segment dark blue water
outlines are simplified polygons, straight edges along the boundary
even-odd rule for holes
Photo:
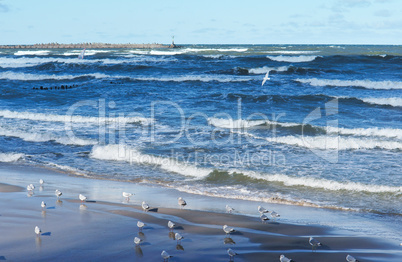
[[[401,156],[402,140],[402,46],[217,46],[186,46],[180,49],[152,50],[87,50],[84,60],[76,58],[82,50],[0,50],[0,161],[52,167],[80,175],[134,182],[154,183],[197,194],[357,211],[363,214],[400,219],[402,212]],[[270,79],[261,87],[262,81],[268,70]]]

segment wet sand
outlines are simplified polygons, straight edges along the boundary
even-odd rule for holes
[[[279,257],[282,253],[295,261],[346,261],[346,255],[350,254],[361,261],[399,261],[402,256],[402,248],[394,241],[386,242],[381,238],[365,237],[350,231],[347,235],[330,227],[314,225],[307,225],[284,222],[284,217],[262,223],[258,215],[252,216],[225,213],[224,208],[217,212],[197,210],[201,202],[212,199],[203,197],[198,200],[185,197],[188,203],[186,207],[180,209],[177,203],[178,196],[174,196],[176,209],[165,203],[173,200],[157,190],[139,185],[135,186],[136,194],[128,202],[121,194],[127,188],[119,188],[123,184],[110,181],[99,181],[71,176],[56,174],[45,170],[17,169],[13,171],[0,171],[0,177],[9,184],[0,184],[0,229],[2,233],[0,240],[0,260],[17,261],[162,261],[161,252],[165,250],[174,257],[168,261],[230,261],[226,249],[231,248],[237,252],[236,261],[279,261]],[[55,179],[41,186],[37,183],[32,195],[23,186],[38,180],[38,174],[44,176],[46,180]],[[310,235],[320,241],[323,245],[313,252],[308,241]],[[227,236],[221,228],[226,223],[237,231]],[[147,212],[143,211],[140,204],[145,197],[152,208]],[[88,196],[88,200],[84,202],[78,201],[78,191]],[[225,207],[226,199],[213,199],[214,204]],[[140,232],[136,224],[138,220],[145,222],[147,226]],[[144,242],[136,247],[132,239],[138,235]],[[176,231],[185,237],[179,242],[173,238]],[[53,192],[58,188],[64,192],[58,200]],[[177,224],[172,232],[166,224],[170,220]],[[36,236],[34,232],[35,225],[42,229],[42,235]],[[43,200],[48,204],[43,211],[40,204]],[[96,183],[98,187],[93,187],[90,183]],[[249,205],[259,205],[248,201]],[[177,194],[176,190],[168,194]],[[48,172],[53,176],[45,176]]]

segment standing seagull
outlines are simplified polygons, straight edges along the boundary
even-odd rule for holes
[[[258,207],[258,212],[261,214],[266,213],[270,212],[264,208],[265,207],[259,206]]]
[[[230,227],[226,225],[223,226],[223,231],[227,234],[229,234],[235,232],[235,229]]]
[[[270,220],[265,214],[261,213],[260,216],[260,218],[263,223]]]
[[[29,191],[33,191],[35,188],[36,187],[32,184],[30,184],[27,186],[27,190]]]
[[[234,261],[234,256],[239,254],[237,254],[237,253],[230,248],[229,249],[228,247],[227,252],[230,257],[230,261]]]
[[[232,213],[235,209],[233,208],[228,205],[226,205],[226,210],[228,213]]]
[[[42,231],[41,230],[37,225],[34,230],[35,234],[38,236],[40,235]]]
[[[173,229],[175,226],[175,225],[172,221],[168,221],[168,226],[172,231]]]
[[[79,194],[79,198],[81,201],[82,202],[86,201],[87,199],[87,197],[81,194]]]
[[[137,224],[138,229],[139,227],[139,231],[142,231],[142,229],[146,224],[141,221],[138,221]]]
[[[357,262],[359,261],[352,256],[348,254],[346,257],[346,261],[351,262]]]
[[[178,244],[179,242],[180,241],[184,238],[181,234],[177,233],[175,233],[175,238],[177,241]]]
[[[309,240],[310,245],[312,246],[312,252],[313,250],[313,249],[317,247],[317,246],[321,246],[321,243],[317,240],[312,237],[310,237]]]
[[[126,198],[126,200],[129,200],[130,198],[133,194],[132,193],[124,192],[123,191],[122,196]]]
[[[150,208],[148,204],[144,201],[142,203],[142,208],[144,211],[148,211]]]
[[[178,198],[178,203],[181,207],[182,208],[187,205],[186,201],[181,197]]]
[[[269,75],[269,70],[264,77],[262,82],[261,86],[263,86],[267,80],[270,80]]]
[[[55,191],[55,195],[57,196],[58,199],[62,194],[62,192],[60,190],[56,189]]]
[[[135,245],[138,246],[142,241],[140,238],[136,237],[135,236],[134,241]]]
[[[292,262],[293,260],[288,258],[282,254],[281,256],[280,254],[280,262]]]
[[[46,209],[46,204],[43,200],[41,203],[42,210],[45,209]]]
[[[164,260],[164,261],[168,261],[168,259],[172,257],[172,256],[168,254],[164,249],[161,254],[161,255]]]
[[[39,180],[40,185],[43,185],[44,184],[44,180],[42,179]]]
[[[279,217],[281,216],[277,213],[278,212],[272,211],[270,215],[271,215],[271,216],[274,220]]]

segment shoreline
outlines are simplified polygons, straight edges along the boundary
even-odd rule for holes
[[[344,261],[348,253],[362,261],[398,261],[402,253],[399,243],[380,237],[368,236],[358,232],[347,232],[330,225],[326,226],[312,223],[300,223],[295,217],[305,215],[316,216],[320,214],[324,217],[334,215],[336,221],[343,223],[338,216],[340,212],[326,212],[305,207],[299,207],[285,206],[263,203],[264,207],[278,211],[281,215],[280,219],[263,224],[257,215],[250,215],[242,210],[250,207],[250,201],[220,199],[202,196],[193,196],[177,191],[138,184],[86,178],[63,174],[50,170],[35,167],[30,169],[24,166],[2,165],[0,171],[1,182],[0,187],[1,224],[3,234],[7,237],[0,240],[0,245],[6,247],[0,257],[13,261],[22,261],[26,257],[32,257],[32,261],[71,260],[106,261],[116,257],[120,262],[136,258],[145,261],[162,261],[160,254],[163,249],[175,257],[168,261],[227,261],[229,257],[226,253],[226,248],[231,248],[237,252],[236,261],[278,261],[281,254],[298,261]],[[177,225],[173,232],[178,232],[185,237],[180,244],[172,239],[172,235],[166,225],[169,219]],[[313,253],[307,239],[311,235],[324,244]],[[230,236],[226,236],[222,229],[224,223],[238,230]],[[177,196],[183,196],[189,205],[182,209],[177,206]],[[28,198],[25,186],[32,182],[36,187],[32,196]],[[232,214],[224,213],[225,202],[236,208],[236,213]],[[129,201],[125,201],[121,195],[122,191],[136,193]],[[141,235],[136,226],[138,219],[147,224]],[[142,211],[140,205],[145,199],[152,209],[147,212]],[[132,241],[136,235],[145,241],[137,248]],[[42,228],[42,235],[37,238],[32,230],[37,225]],[[55,188],[64,192],[59,202],[54,195]],[[79,192],[85,195],[89,198],[85,203],[78,200]],[[45,179],[45,184],[40,187],[37,181],[39,177]],[[41,210],[40,202],[44,200],[47,204],[46,210]],[[252,210],[259,204],[253,203]]]

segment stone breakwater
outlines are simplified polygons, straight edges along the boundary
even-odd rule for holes
[[[176,46],[172,44],[171,45],[157,44],[156,43],[152,44],[119,44],[97,43],[89,43],[69,44],[49,43],[47,44],[21,45],[0,45],[0,49],[80,49],[84,48],[93,49],[117,49],[121,48],[140,49],[145,49],[166,48],[175,48]]]

